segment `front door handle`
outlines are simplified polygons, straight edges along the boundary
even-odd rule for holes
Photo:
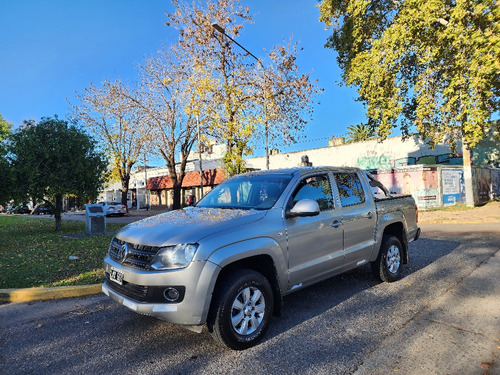
[[[372,212],[368,212],[368,213],[362,215],[363,218],[372,219],[373,215]]]
[[[339,227],[341,223],[337,220],[335,220],[331,225],[332,227],[337,228]]]

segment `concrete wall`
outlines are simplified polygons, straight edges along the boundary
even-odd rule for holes
[[[458,146],[458,154],[452,154],[446,145],[438,145],[432,150],[423,142],[415,136],[403,141],[401,137],[390,137],[383,142],[379,142],[375,140],[350,144],[339,145],[298,152],[270,155],[270,169],[300,166],[302,155],[307,155],[314,166],[353,166],[365,169],[383,169],[415,165],[431,164],[448,165],[464,165],[461,153],[461,145]],[[265,169],[265,157],[246,159],[246,167],[254,169]]]

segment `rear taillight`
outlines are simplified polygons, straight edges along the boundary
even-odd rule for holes
[[[416,217],[416,223],[418,223],[418,207],[415,203]]]

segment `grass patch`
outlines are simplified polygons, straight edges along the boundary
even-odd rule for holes
[[[63,221],[63,231],[56,234],[54,219],[0,216],[0,289],[7,288],[23,288],[41,286],[46,287],[68,285],[79,285],[99,283],[103,281],[104,273],[102,266],[110,242],[113,235],[109,234],[89,237],[72,238],[67,235],[85,233],[85,222],[75,221]],[[107,223],[107,231],[116,231],[125,224]],[[71,260],[69,256],[77,256],[77,260]]]
[[[466,211],[469,210],[474,209],[474,207],[468,207],[467,205],[463,204],[455,204],[457,205],[443,207],[426,209],[425,211],[428,212],[434,212],[438,211],[447,212]]]
[[[487,202],[483,204],[477,205],[479,206],[470,207],[465,204],[461,203],[459,203],[455,205],[443,207],[433,208],[425,210],[427,212],[456,212],[473,210],[477,209],[481,207],[490,205],[496,202],[500,201],[500,199],[495,199],[495,200]]]

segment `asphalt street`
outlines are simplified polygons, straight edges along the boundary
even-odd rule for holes
[[[368,265],[285,297],[283,317],[273,319],[270,330],[262,343],[245,351],[232,351],[217,345],[206,330],[197,334],[150,317],[138,315],[116,304],[101,294],[88,297],[0,305],[0,374],[322,374],[500,374],[498,359],[500,344],[500,224],[490,226],[424,226],[422,238],[411,245],[411,263],[405,268],[402,280],[390,284],[377,282],[372,276]]]

